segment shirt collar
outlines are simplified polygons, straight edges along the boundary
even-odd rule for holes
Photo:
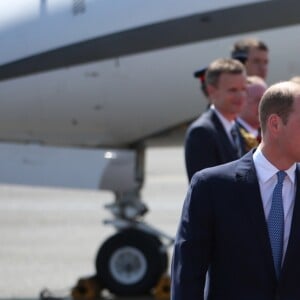
[[[259,146],[256,151],[255,151],[253,155],[253,159],[257,174],[259,180],[263,183],[267,182],[270,178],[271,178],[279,171],[275,166],[271,164],[263,154]],[[291,181],[294,185],[295,179],[296,162],[289,169],[285,170],[284,170]]]

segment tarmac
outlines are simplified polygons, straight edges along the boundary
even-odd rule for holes
[[[75,286],[79,278],[84,278],[95,274],[94,259],[101,244],[111,235],[115,233],[115,228],[103,224],[104,219],[111,219],[110,213],[104,209],[104,205],[113,202],[114,196],[111,192],[62,189],[38,188],[20,186],[0,185],[0,300],[38,300],[42,290],[47,289],[53,293],[69,297],[71,288]],[[188,184],[185,172],[182,147],[170,147],[158,148],[154,147],[147,150],[146,155],[146,173],[144,189],[142,193],[143,198],[149,209],[149,213],[145,216],[145,221],[171,236],[175,236],[177,226]],[[112,295],[107,295],[106,299],[119,299],[128,300],[134,298],[116,298]],[[154,299],[146,296],[133,299],[139,300]],[[171,259],[172,251],[172,246],[169,251]]]

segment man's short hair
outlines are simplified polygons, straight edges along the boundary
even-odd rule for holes
[[[243,57],[241,56],[247,57],[250,49],[254,48],[257,49],[264,51],[268,51],[268,48],[266,44],[262,41],[255,38],[244,38],[246,39],[239,40],[234,44],[232,49],[231,52],[231,56],[232,58]]]
[[[300,84],[300,76],[295,76],[291,78],[290,81]]]
[[[216,86],[218,85],[220,75],[224,73],[231,74],[246,74],[245,68],[244,67],[242,63],[236,60],[228,58],[221,58],[212,62],[207,69],[205,75],[205,82],[207,85],[211,85]]]
[[[250,76],[247,76],[247,85],[262,85],[266,86],[266,83],[261,77],[254,75]]]
[[[266,128],[267,120],[271,114],[275,114],[279,116],[284,124],[286,124],[288,120],[290,114],[293,110],[294,106],[294,100],[297,93],[300,95],[300,89],[298,84],[291,82],[282,82],[273,85],[267,89],[262,98],[259,105],[259,116],[262,132],[265,132]]]
[[[247,90],[251,89],[253,87],[264,87],[265,91],[268,87],[268,86],[264,79],[261,78],[261,77],[254,75],[250,76],[247,76]]]

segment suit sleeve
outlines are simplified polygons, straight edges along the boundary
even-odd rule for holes
[[[171,271],[171,300],[204,300],[204,288],[206,275],[210,262],[212,246],[213,225],[213,217],[212,202],[209,196],[209,187],[205,180],[200,177],[203,175],[198,173],[193,179],[185,200],[175,242]]]
[[[188,174],[189,182],[193,175],[198,171],[208,167],[215,166],[218,162],[219,158],[217,157],[216,142],[214,139],[214,133],[210,130],[204,127],[199,127],[191,130],[187,135],[185,145],[185,155],[186,169]]]

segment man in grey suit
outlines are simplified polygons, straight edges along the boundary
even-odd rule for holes
[[[259,108],[259,114],[262,132],[262,141],[258,148],[249,152],[239,160],[197,172],[193,178],[185,201],[175,243],[171,275],[171,300],[203,300],[205,274],[209,269],[210,279],[208,294],[208,300],[300,300],[300,288],[299,284],[300,270],[300,168],[297,164],[300,158],[300,85],[292,82],[283,82],[271,86],[263,95]]]
[[[231,59],[217,59],[210,64],[205,73],[205,79],[208,96],[212,104],[209,109],[190,125],[187,131],[185,142],[185,154],[186,170],[190,181],[194,173],[204,168],[217,165],[237,159],[243,154],[243,141],[239,131],[235,122],[236,117],[241,111],[245,103],[246,95],[246,74],[244,66],[239,61]]]

